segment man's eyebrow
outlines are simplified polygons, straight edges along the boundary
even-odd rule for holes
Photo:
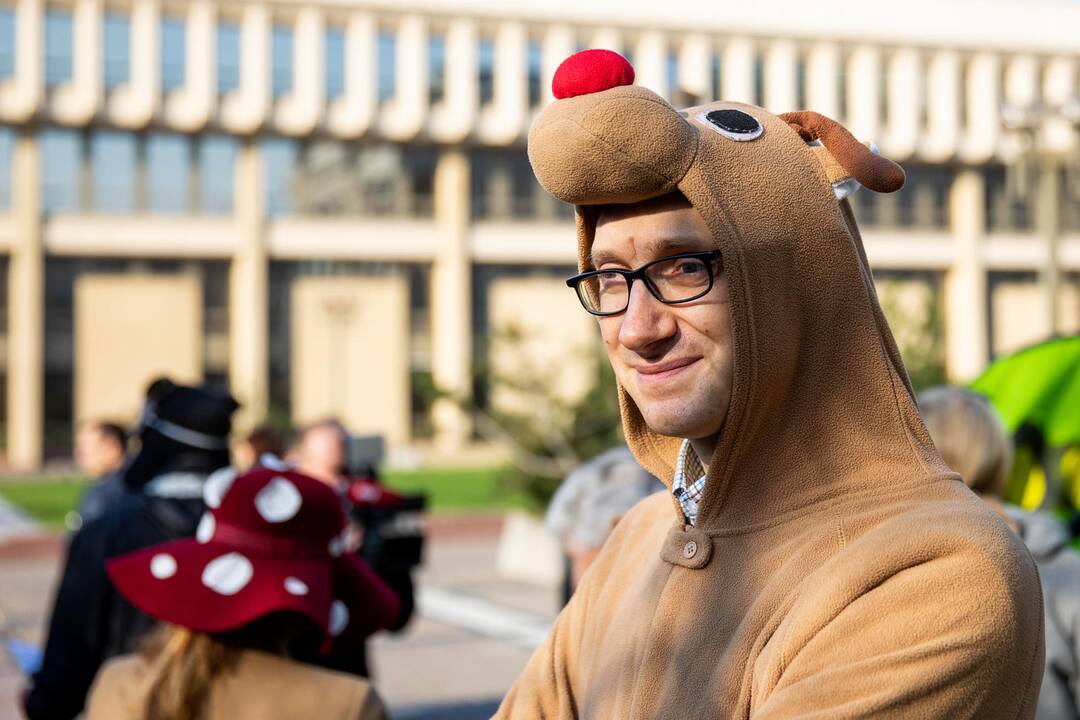
[[[621,263],[623,262],[617,253],[607,250],[596,251],[594,248],[590,255],[592,266],[595,268],[606,262],[612,262]]]
[[[685,237],[677,236],[663,237],[649,241],[645,244],[644,248],[651,257],[658,258],[683,252],[689,252],[699,250],[705,251],[712,248],[700,248],[699,243],[694,240]]]
[[[682,236],[675,235],[657,238],[644,242],[641,248],[652,260],[684,252],[707,251],[715,248],[702,248],[698,241]],[[617,253],[610,250],[598,250],[594,249],[591,253],[590,258],[594,268],[606,262],[625,264],[624,260]]]

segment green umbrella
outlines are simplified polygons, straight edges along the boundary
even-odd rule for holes
[[[1049,340],[997,359],[972,384],[972,389],[986,396],[1001,415],[1010,431],[1015,431],[1021,424],[1028,423],[1040,429],[1049,446],[1060,447],[1080,443],[1080,334]]]

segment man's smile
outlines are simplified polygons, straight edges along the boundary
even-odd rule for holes
[[[663,384],[677,377],[699,361],[701,357],[691,357],[651,364],[644,364],[633,367],[640,384],[647,387]]]

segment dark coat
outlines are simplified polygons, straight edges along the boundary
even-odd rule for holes
[[[115,590],[106,576],[105,563],[107,559],[161,542],[193,535],[205,508],[201,497],[162,497],[135,491],[120,495],[116,503],[99,518],[88,523],[71,537],[64,568],[55,599],[42,668],[32,676],[32,687],[26,698],[25,711],[29,720],[70,720],[82,711],[88,691],[100,666],[109,658],[133,651],[144,633],[156,622],[135,608]],[[189,477],[205,479],[206,473],[186,473]]]

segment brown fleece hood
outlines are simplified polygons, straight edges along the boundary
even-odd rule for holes
[[[879,306],[858,230],[844,196],[856,182],[878,191],[896,190],[904,181],[900,167],[872,153],[835,122],[810,112],[774,116],[754,106],[720,102],[678,112],[649,90],[628,85],[633,75],[625,61],[581,53],[569,62],[572,82],[556,83],[556,101],[541,113],[530,133],[529,154],[538,179],[553,195],[577,205],[580,266],[588,270],[596,203],[631,203],[679,190],[703,216],[723,254],[734,348],[733,391],[695,526],[688,526],[669,491],[645,499],[622,519],[498,711],[498,719],[585,718],[600,720],[915,718],[1014,720],[1032,717],[1043,667],[1042,601],[1035,566],[1018,538],[943,465],[924,429],[896,347]],[[644,467],[670,484],[680,440],[651,432],[631,398],[620,389],[624,430]]]
[[[590,205],[636,202],[678,190],[695,206],[711,229],[723,258],[729,293],[735,359],[731,405],[713,460],[698,527],[765,520],[847,492],[889,487],[947,473],[923,427],[899,353],[880,309],[859,233],[846,201],[838,203],[834,187],[854,179],[883,191],[897,190],[903,184],[903,170],[855,141],[840,125],[812,112],[779,117],[752,105],[718,102],[677,111],[646,88],[625,86],[556,101],[539,116],[529,135],[529,156],[541,185],[558,198],[578,206],[579,266],[588,270],[594,227]],[[646,469],[670,484],[681,439],[661,436],[648,428],[633,400],[620,389],[624,428],[630,446]],[[723,127],[760,125],[760,135],[745,141]]]

